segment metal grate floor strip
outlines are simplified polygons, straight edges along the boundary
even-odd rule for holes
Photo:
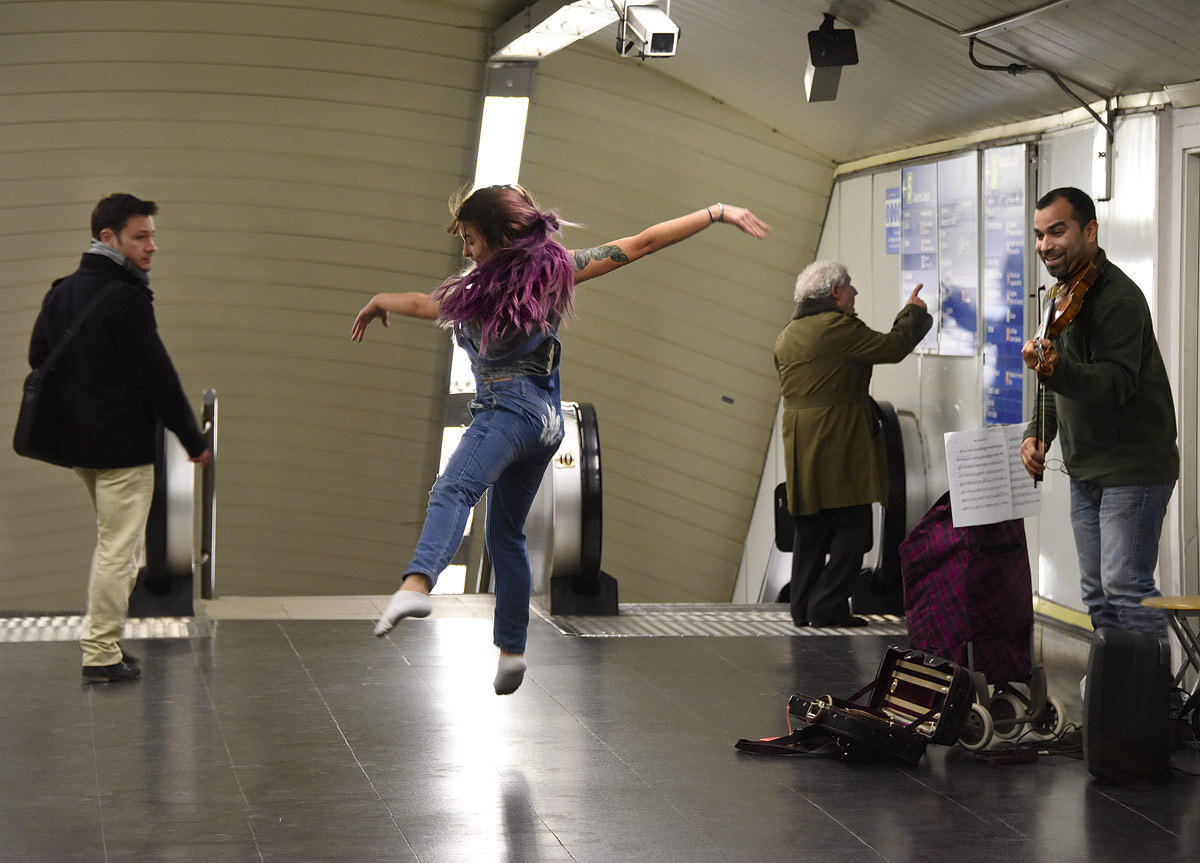
[[[615,616],[554,616],[542,614],[543,618],[561,633],[582,637],[678,637],[682,636],[725,637],[757,636],[906,635],[907,629],[903,618],[894,615],[860,614],[871,623],[864,627],[795,627],[788,611],[764,606],[742,606],[723,604],[630,604],[619,606],[619,614]]]
[[[81,635],[83,615],[44,615],[33,616],[0,618],[0,643],[77,641]],[[123,638],[128,639],[165,639],[202,637],[201,627],[194,617],[160,617],[156,618],[127,618]]]

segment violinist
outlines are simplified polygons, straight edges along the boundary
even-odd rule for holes
[[[1036,204],[1034,222],[1037,252],[1050,275],[1060,281],[1059,294],[1048,305],[1050,336],[1031,339],[1021,349],[1024,363],[1036,372],[1041,384],[1035,421],[1026,428],[1021,450],[1024,466],[1035,479],[1048,469],[1060,469],[1069,476],[1071,519],[1080,570],[1082,598],[1095,628],[1104,626],[1165,635],[1164,612],[1139,605],[1142,598],[1160,595],[1154,579],[1162,522],[1179,473],[1175,412],[1170,384],[1152,327],[1151,314],[1143,292],[1099,247],[1095,206],[1088,194],[1068,186],[1047,193]],[[1061,469],[1047,455],[1047,447],[1058,437],[1061,450]]]

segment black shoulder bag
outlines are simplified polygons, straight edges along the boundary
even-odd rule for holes
[[[26,377],[13,440],[13,448],[20,455],[61,466],[69,466],[62,453],[65,424],[65,413],[60,382],[55,374],[54,365],[85,320],[100,302],[119,282],[113,281],[102,287],[77,316],[44,362]]]

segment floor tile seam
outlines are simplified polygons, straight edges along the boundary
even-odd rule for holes
[[[651,788],[650,790],[663,802],[681,819],[691,827],[700,836],[708,843],[712,850],[724,854],[725,850],[716,839],[707,832],[705,823],[699,823],[685,813],[670,799],[663,794]],[[646,785],[646,780],[641,777],[634,768],[633,772]]]
[[[581,727],[599,743],[649,792],[668,807],[680,818],[694,829],[709,843],[713,850],[723,853],[723,850],[715,840],[705,832],[703,825],[698,824],[686,814],[668,797],[662,792],[658,790],[639,772],[639,768],[627,761],[602,737],[585,722],[547,690],[543,689],[548,695],[579,723]],[[672,702],[691,714],[697,721],[702,718],[682,705],[676,699],[671,698]],[[535,815],[544,823],[544,819],[535,811]],[[548,829],[554,830],[547,825]]]
[[[539,688],[582,728],[587,734],[614,757],[625,769],[630,771],[633,775],[637,775],[630,764],[625,761],[598,733],[549,690],[539,684]],[[638,775],[639,781],[645,784],[644,780]]]
[[[720,850],[716,843],[697,825],[673,803],[659,791],[654,788],[641,774],[635,766],[631,764],[609,745],[607,741],[577,716],[551,693],[543,688],[544,692],[569,715],[573,717],[580,726],[621,764],[623,768],[636,778],[643,787],[665,804],[681,818],[699,832],[710,844],[716,850]],[[546,823],[544,817],[534,808],[534,814],[542,823]],[[547,824],[547,828],[563,843],[557,833]]]
[[[386,641],[399,655],[401,659],[407,667],[415,669],[417,668],[409,658],[405,652],[392,638],[393,630],[386,633],[382,636],[376,636],[376,638]],[[429,688],[427,682],[425,687]]]
[[[824,807],[794,789],[791,789],[802,799],[823,814],[861,844],[864,848],[868,849],[881,860],[891,863],[891,859]]]
[[[91,739],[94,786],[99,822],[101,846],[104,857],[104,863],[108,863],[109,859],[105,826],[105,816],[103,798],[100,792],[100,782],[99,757],[96,739],[94,701],[93,689],[89,688],[88,692],[89,734]]]
[[[1148,816],[1146,813],[1132,807],[1123,801],[1109,794],[1095,783],[1090,783],[1089,789],[1157,828],[1171,836],[1179,839],[1184,837]]]
[[[395,812],[382,795],[364,766],[328,702],[290,636],[281,624],[277,624],[305,674],[308,678],[316,694],[360,772],[366,780],[376,798],[383,807],[396,831],[416,860],[420,861],[420,856],[401,828]]]
[[[964,804],[940,790],[934,787],[909,770],[899,770],[912,781],[935,795],[942,800],[951,803],[961,810],[970,814],[986,824],[987,819]],[[1005,825],[1015,833],[1022,838],[1028,839],[1029,837],[1009,825]]]
[[[572,860],[578,859],[571,852],[563,838],[559,834],[546,820],[536,807],[530,803],[529,808],[533,816],[541,826],[554,840],[566,855]]]
[[[255,851],[261,861],[265,861],[262,845],[253,824],[251,807],[232,755],[227,736],[206,677],[200,664],[200,657],[192,641],[192,654],[212,717],[223,748],[226,754],[226,762],[232,775],[242,802],[242,814]]]

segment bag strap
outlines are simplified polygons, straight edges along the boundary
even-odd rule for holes
[[[844,750],[839,741],[820,725],[807,725],[781,737],[756,740],[740,739],[735,745],[736,749],[750,753],[791,756],[821,756],[844,755]]]
[[[471,360],[484,368],[494,368],[509,364],[525,357],[541,346],[548,338],[557,341],[557,327],[532,333],[526,339],[504,355],[497,357],[485,358],[474,349],[460,323],[456,326],[455,333],[458,344],[468,355]]]
[[[874,679],[844,701],[849,702],[855,706],[859,706],[857,703],[861,697],[875,688],[879,681],[879,677],[874,678]]]
[[[75,318],[72,323],[64,332],[59,341],[38,370],[53,368],[55,362],[80,328],[85,320],[111,290],[122,283],[117,280],[113,280],[101,287]]]

